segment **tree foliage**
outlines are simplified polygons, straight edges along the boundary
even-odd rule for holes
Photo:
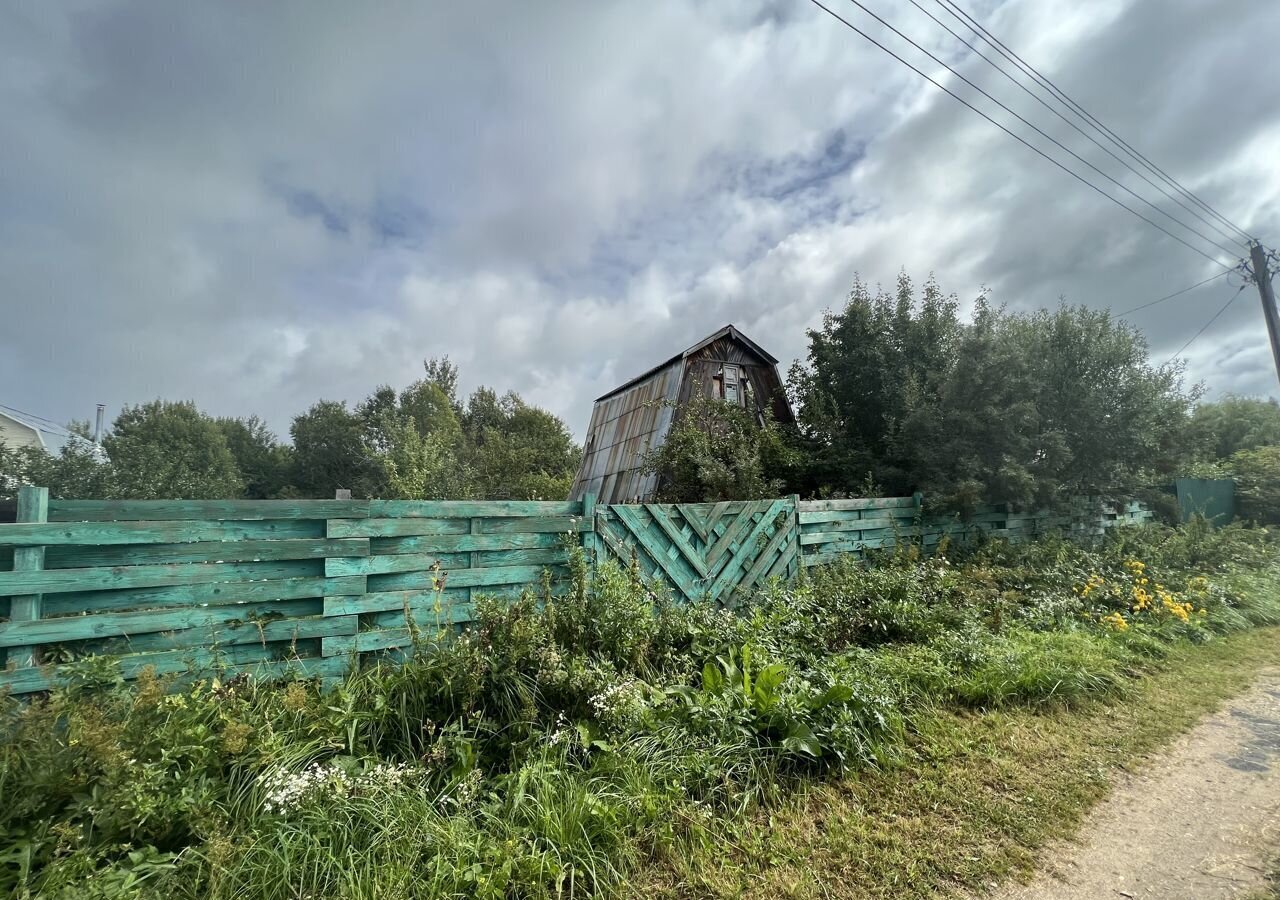
[[[244,497],[254,499],[276,498],[287,492],[292,460],[291,448],[281,443],[267,425],[256,415],[246,418],[219,418],[214,421],[222,432],[244,484]]]
[[[1280,445],[1280,405],[1274,400],[1228,395],[1216,401],[1197,404],[1193,414],[1189,430],[1189,442],[1199,456],[1206,460],[1225,460],[1241,450],[1250,450],[1265,446]]]
[[[1024,507],[1057,504],[1072,496],[1128,497],[1153,481],[1173,474],[1181,458],[1180,441],[1194,395],[1183,391],[1178,368],[1151,366],[1143,336],[1105,313],[1074,305],[1024,315],[991,305],[984,294],[977,297],[971,322],[960,319],[958,297],[945,295],[931,278],[919,297],[911,280],[902,274],[894,292],[875,292],[857,281],[843,310],[827,313],[820,327],[809,332],[809,360],[794,367],[788,380],[813,452],[804,487],[809,493],[852,494],[869,477],[893,495],[923,491],[934,506],[965,511],[980,503],[1009,503]]]
[[[795,463],[795,452],[787,443],[779,426],[770,419],[759,425],[745,409],[716,399],[698,397],[676,412],[675,419],[663,443],[645,454],[644,471],[658,476],[658,499],[662,502],[701,502],[761,499],[779,496]]]
[[[1237,510],[1241,518],[1268,524],[1280,524],[1280,443],[1236,451],[1230,459],[1229,467],[1236,482]]]
[[[103,446],[111,462],[113,490],[117,497],[129,499],[180,497],[195,499],[212,499],[241,496],[244,485],[224,433],[213,419],[199,411],[193,403],[157,400],[134,407],[125,407],[114,422],[111,431],[103,439]]]

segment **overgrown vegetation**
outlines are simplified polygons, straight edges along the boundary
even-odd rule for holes
[[[1199,522],[1181,529],[1120,529],[1089,547],[1054,539],[1021,546],[998,543],[921,558],[910,547],[878,560],[820,569],[798,585],[778,585],[738,611],[676,604],[629,572],[605,565],[589,583],[580,556],[568,594],[480,602],[473,627],[455,638],[447,622],[409,621],[419,639],[411,658],[366,668],[327,694],[304,680],[269,686],[241,677],[183,685],[147,677],[131,688],[116,680],[109,659],[78,662],[72,684],[40,700],[4,705],[0,731],[0,886],[20,897],[547,897],[609,894],[640,870],[683,872],[686,862],[756,839],[755,817],[804,786],[914,765],[911,746],[946,710],[1062,709],[1129,694],[1135,680],[1176,648],[1280,620],[1275,537],[1262,529],[1212,529]]]

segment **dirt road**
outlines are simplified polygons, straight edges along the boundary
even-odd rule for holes
[[[1267,670],[1250,690],[1201,723],[1166,752],[1151,758],[1136,775],[1127,776],[1088,819],[1077,842],[1051,853],[1048,864],[1030,884],[1003,889],[991,895],[996,900],[1183,900],[1213,900],[1243,897],[1264,887],[1267,862],[1280,848],[1280,670]]]

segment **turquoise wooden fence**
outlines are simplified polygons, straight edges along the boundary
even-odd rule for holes
[[[91,655],[118,655],[123,676],[131,679],[150,666],[161,675],[207,670],[272,677],[291,673],[337,680],[364,655],[401,651],[412,643],[410,619],[426,630],[463,625],[471,619],[476,596],[514,594],[551,580],[553,588],[567,576],[568,545],[581,544],[591,560],[612,558],[670,586],[677,597],[731,602],[773,577],[790,578],[806,567],[910,538],[930,545],[947,533],[958,540],[985,531],[1017,538],[1056,528],[1096,531],[1115,522],[1144,520],[1151,515],[1136,507],[1092,517],[1014,515],[987,508],[967,522],[923,517],[914,497],[800,502],[796,498],[721,504],[595,506],[592,496],[574,502],[313,500],[287,501],[103,501],[49,500],[43,488],[22,488],[16,524],[0,524],[0,689],[22,694],[50,689],[67,673],[61,663]]]
[[[936,545],[945,537],[954,543],[966,543],[984,535],[1019,541],[1054,531],[1080,535],[1097,535],[1118,524],[1146,524],[1154,515],[1140,503],[1129,503],[1119,507],[1098,501],[1078,500],[1062,512],[1011,512],[999,506],[981,506],[966,518],[924,514],[920,497],[801,501],[798,505],[799,541],[805,567],[831,562],[845,554],[864,555],[866,551],[891,548],[900,540],[909,540],[928,548]]]

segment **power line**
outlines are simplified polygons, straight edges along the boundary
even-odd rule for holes
[[[908,0],[912,5],[1038,103],[1123,166],[1148,184],[1227,240],[1246,245],[1243,241],[1226,232],[1214,221],[1199,210],[1187,204],[1178,196],[1156,182],[1090,134],[988,56],[980,51],[974,44],[962,37],[945,23],[926,9],[916,0]],[[970,25],[970,30],[977,33]]]
[[[1220,272],[1200,282],[1178,291],[1160,298],[1140,305],[1116,314],[1117,319],[1130,314],[1159,304],[1187,293],[1212,281],[1230,274],[1231,270]]]
[[[53,427],[61,431],[67,431],[66,426],[55,422],[53,420],[12,407],[0,403],[0,409],[19,414],[44,425]]]
[[[1043,75],[997,38],[972,16],[952,0],[935,0],[951,15],[966,25],[1000,53],[1049,90],[1075,114],[1096,128],[1130,156],[1192,201],[1230,228],[1249,240],[1257,239],[1232,222],[1184,186],[1104,124],[1063,91],[1052,81]]]
[[[1231,257],[1236,255],[1236,251],[1224,246],[1162,209],[1083,157],[1013,110],[894,26],[858,0],[848,1],[884,26],[963,82],[1063,151],[1150,208],[1199,237],[1207,243],[1218,248]]]
[[[1221,316],[1240,294],[1246,286],[1242,284],[1226,303],[1198,330],[1194,336],[1189,340],[1164,363],[1164,365],[1170,364],[1179,356],[1197,339]]]

